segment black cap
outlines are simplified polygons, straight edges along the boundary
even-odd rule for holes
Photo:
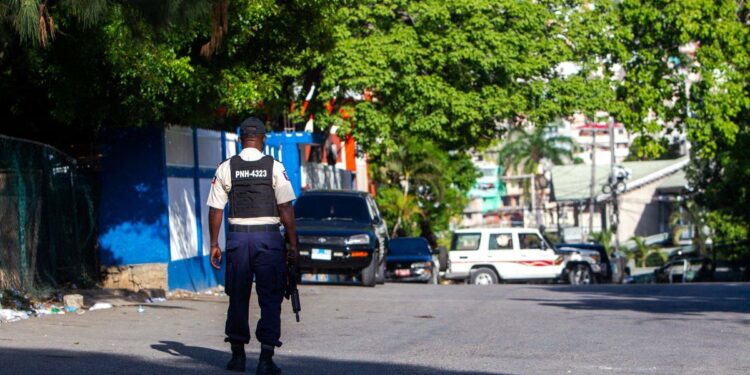
[[[243,121],[240,125],[240,136],[249,136],[262,135],[266,134],[265,126],[263,122],[259,119],[255,117],[249,117]]]

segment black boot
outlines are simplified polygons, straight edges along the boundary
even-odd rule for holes
[[[246,364],[246,356],[243,343],[231,343],[232,358],[231,359],[226,366],[227,370],[242,372],[245,372]]]
[[[265,345],[261,345],[261,350],[259,362],[256,371],[256,375],[276,375],[281,374],[281,369],[275,365],[272,359],[274,352],[274,346],[263,344]]]

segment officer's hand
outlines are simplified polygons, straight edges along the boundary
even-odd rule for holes
[[[213,268],[214,268],[218,270],[222,267],[220,266],[222,257],[221,248],[217,245],[213,245],[215,246],[211,246],[210,255],[210,262]]]
[[[289,246],[287,252],[287,254],[286,259],[288,264],[293,265],[299,265],[299,252],[297,248]]]

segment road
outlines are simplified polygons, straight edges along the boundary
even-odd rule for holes
[[[506,285],[492,286],[388,284],[374,288],[347,286],[302,286],[302,323],[295,323],[288,304],[284,304],[282,345],[275,358],[286,374],[703,374],[750,374],[750,284],[634,285],[609,285],[578,287],[562,285]],[[145,313],[137,313],[137,306],[125,306],[80,315],[50,316],[0,326],[0,373],[7,374],[152,374],[227,373],[221,369],[230,356],[222,336],[227,298],[202,296],[199,300],[177,300],[145,306]],[[248,369],[253,373],[258,346],[250,343]]]

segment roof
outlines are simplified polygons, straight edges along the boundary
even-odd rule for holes
[[[590,194],[591,164],[576,164],[556,166],[552,167],[552,180],[553,196],[556,201],[577,201],[588,200]],[[626,185],[626,192],[681,171],[688,163],[688,157],[682,158],[669,160],[622,162],[621,166],[631,171],[631,175]],[[598,201],[606,199],[608,195],[602,193],[602,187],[607,181],[610,171],[610,164],[596,166],[596,192]]]
[[[681,170],[665,178],[658,187],[659,192],[666,193],[677,193],[681,192],[687,188],[688,182],[686,176],[685,170]]]

